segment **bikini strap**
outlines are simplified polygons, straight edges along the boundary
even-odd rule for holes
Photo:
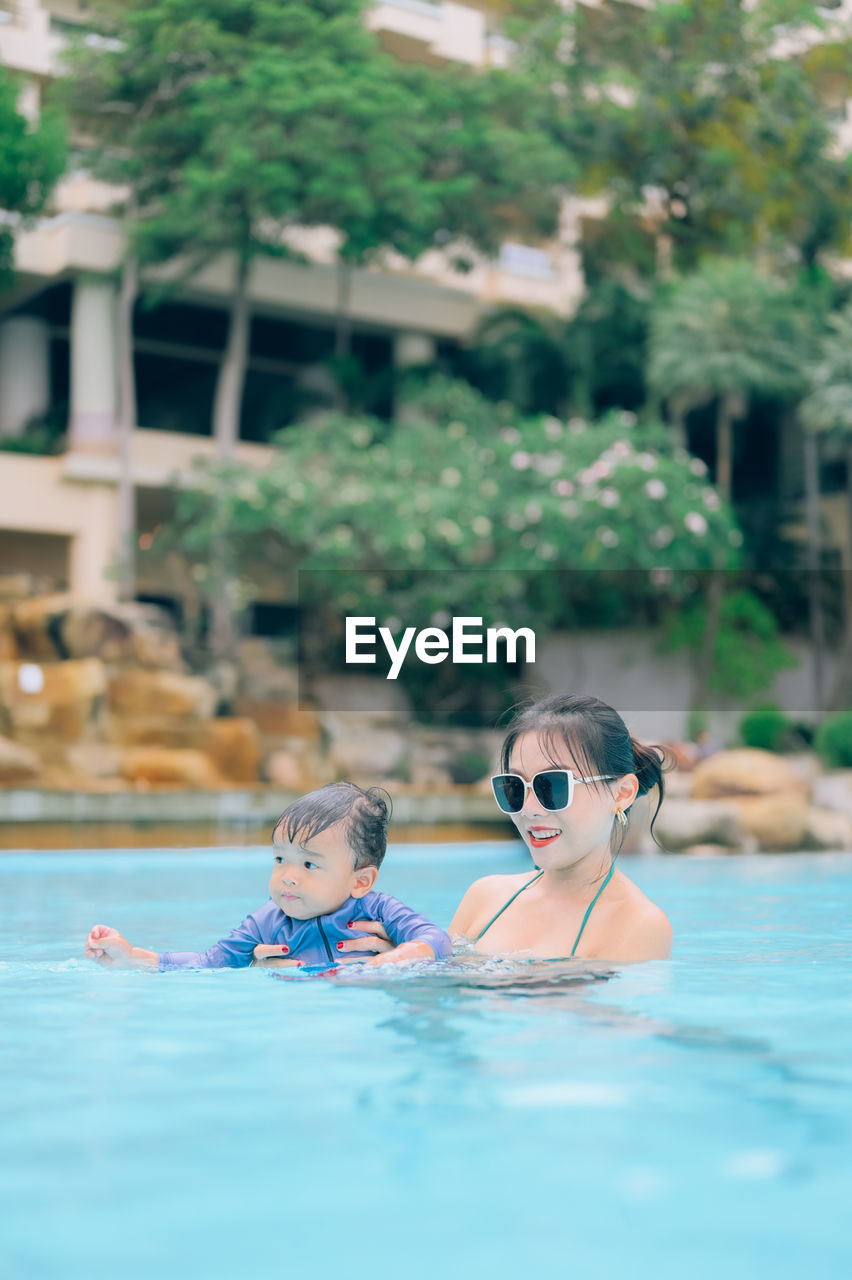
[[[476,937],[475,941],[479,941],[487,931],[523,891],[538,880],[543,874],[543,870],[539,870],[536,875],[522,885],[497,912]]]
[[[573,958],[586,925],[594,907],[598,899],[609,882],[615,869],[613,861],[605,878],[590,903],[584,915],[577,937],[570,954]]]

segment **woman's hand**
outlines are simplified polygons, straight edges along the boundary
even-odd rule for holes
[[[337,949],[343,956],[347,952],[363,952],[388,953],[395,950],[394,945],[389,938],[384,926],[380,921],[366,919],[352,921],[352,928],[374,936],[363,938],[356,938],[348,939],[337,944]],[[372,964],[378,962],[378,955],[368,962]]]
[[[274,944],[259,944],[254,947],[252,967],[268,967],[275,968],[302,967],[303,961],[288,958],[289,949],[286,945]]]

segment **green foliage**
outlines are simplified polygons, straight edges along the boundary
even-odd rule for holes
[[[730,592],[722,601],[720,623],[716,638],[708,680],[708,688],[729,697],[745,699],[770,686],[778,671],[797,666],[797,660],[779,639],[776,620],[755,594],[740,588]],[[707,622],[706,610],[703,602],[699,601],[669,615],[667,622],[664,648],[674,650],[686,647],[696,654],[700,653]]]
[[[848,441],[852,440],[852,302],[840,311],[828,317],[827,328],[819,347],[817,357],[808,368],[807,373],[810,390],[800,406],[801,419],[809,429]]]
[[[610,197],[605,244],[610,261],[638,265],[643,275],[655,270],[645,242],[635,234],[649,219],[649,191],[654,193],[653,224],[668,246],[673,267],[689,271],[704,254],[770,253],[786,261],[792,245],[803,262],[812,263],[824,250],[848,246],[852,190],[849,159],[832,147],[832,115],[821,99],[825,66],[789,56],[777,34],[782,21],[786,38],[810,24],[824,25],[816,5],[796,2],[747,6],[723,0],[660,0],[638,21],[630,5],[572,6],[561,19],[531,24],[525,40],[526,57],[546,82],[558,85],[549,127],[572,152],[581,168],[583,189],[591,195],[605,191]],[[825,45],[849,65],[849,42],[841,40]]]
[[[803,340],[795,297],[790,291],[756,271],[748,262],[740,260],[707,260],[699,271],[661,288],[654,303],[651,322],[649,375],[652,386],[662,397],[684,392],[714,396],[735,393],[746,396],[756,393],[779,396],[792,395],[803,385],[800,369]]]
[[[65,168],[67,151],[64,123],[60,114],[52,108],[43,109],[36,125],[32,126],[16,109],[20,84],[0,67],[0,209],[25,219],[33,218],[43,210],[53,187]],[[13,232],[10,226],[0,224],[0,288],[7,287],[13,282]]]
[[[852,712],[844,711],[828,717],[818,727],[814,740],[814,747],[832,768],[852,768]]]
[[[739,725],[739,734],[745,746],[777,752],[783,751],[788,744],[793,730],[792,720],[775,704],[765,703],[752,709],[741,718]]]

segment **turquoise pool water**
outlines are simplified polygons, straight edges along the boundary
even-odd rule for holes
[[[359,1280],[365,1274],[423,1279],[678,1277],[750,1280],[846,1276],[852,1266],[849,1206],[852,1201],[852,858],[844,854],[702,860],[625,859],[625,869],[672,917],[677,938],[674,958],[593,980],[564,965],[497,962],[335,985],[322,979],[287,981],[263,970],[155,974],[106,971],[81,958],[81,942],[92,923],[111,923],[141,945],[201,948],[265,898],[268,850],[7,855],[0,857],[0,1108],[0,1272],[6,1280],[76,1280],[104,1274],[127,1280],[299,1276]],[[389,857],[380,885],[445,924],[466,885],[479,874],[528,866],[519,846],[398,847]]]

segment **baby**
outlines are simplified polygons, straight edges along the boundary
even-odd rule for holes
[[[450,936],[395,899],[372,889],[386,850],[388,807],[379,788],[364,790],[350,783],[337,781],[295,800],[283,813],[273,832],[274,866],[269,886],[270,900],[248,916],[231,933],[204,952],[157,952],[132,946],[119,932],[106,926],[94,926],[86,940],[86,954],[101,964],[125,968],[240,967],[267,962],[332,965],[346,959],[366,959],[372,964],[442,958],[451,954]],[[382,944],[365,930],[352,930],[355,919],[380,921],[392,945],[380,955],[373,954]],[[351,940],[370,936],[370,949],[358,952]]]

